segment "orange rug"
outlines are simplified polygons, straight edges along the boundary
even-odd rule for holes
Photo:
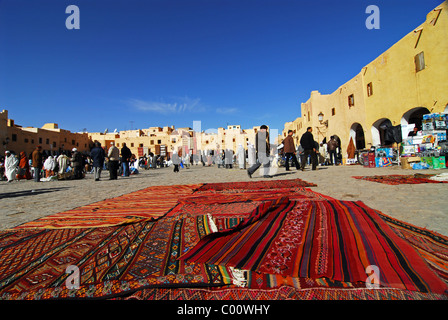
[[[191,194],[203,184],[194,184],[190,185],[162,186],[155,186],[124,195],[114,198],[108,199],[63,212],[47,216],[21,225],[13,229],[29,229],[36,228],[49,229],[72,228],[85,228],[115,226],[123,224],[136,222],[145,219],[156,219],[161,217],[175,207],[178,203],[178,199]]]

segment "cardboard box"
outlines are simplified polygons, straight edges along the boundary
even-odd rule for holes
[[[420,162],[421,161],[420,157],[402,157],[400,158],[401,162],[401,165],[402,169],[412,169],[411,164],[412,163]]]

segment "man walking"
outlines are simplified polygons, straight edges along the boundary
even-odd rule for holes
[[[95,181],[99,181],[101,176],[101,172],[104,164],[105,157],[105,153],[103,149],[100,142],[96,141],[94,147],[91,151],[91,157],[93,161],[94,176],[95,180]]]
[[[37,146],[35,150],[33,152],[31,156],[32,160],[32,165],[34,173],[34,181],[36,182],[40,182],[40,175],[43,164],[42,158],[41,147],[42,146]]]
[[[289,159],[292,158],[294,164],[297,170],[299,170],[300,166],[297,160],[295,146],[292,136],[293,135],[293,131],[292,130],[288,130],[288,135],[283,141],[285,157],[286,157],[285,163],[286,171],[290,171],[289,168]]]
[[[111,142],[111,145],[108,151],[109,165],[110,179],[108,180],[117,180],[117,174],[119,158],[119,150],[114,144],[114,142]]]
[[[303,154],[301,157],[301,169],[303,172],[309,155],[311,158],[312,170],[316,170],[316,166],[317,166],[316,162],[315,157],[316,150],[314,140],[312,133],[312,128],[308,127],[306,132],[302,135],[300,142],[300,143],[304,150]]]
[[[130,150],[126,145],[126,143],[123,143],[123,146],[121,150],[122,162],[123,177],[124,176],[129,177],[130,175],[129,162],[132,156],[132,154]]]
[[[257,153],[256,163],[247,170],[248,175],[251,179],[253,174],[262,164],[263,166],[263,177],[268,178],[272,177],[268,174],[270,165],[270,161],[269,156],[270,152],[269,135],[267,131],[268,127],[266,125],[262,125],[259,130],[256,134],[256,144],[255,148]]]

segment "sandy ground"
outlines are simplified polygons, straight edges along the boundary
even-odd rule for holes
[[[121,176],[116,180],[108,181],[108,171],[103,172],[101,181],[95,182],[92,175],[88,174],[84,180],[41,182],[27,181],[0,182],[0,230],[4,230],[41,217],[121,195],[156,185],[168,185],[216,182],[251,181],[245,170],[235,169],[226,169],[199,165],[186,169],[180,169],[180,173],[174,173],[172,167],[153,170],[142,170],[140,174],[126,178]],[[448,236],[448,207],[447,202],[448,184],[388,185],[355,179],[351,176],[426,173],[437,173],[448,172],[448,169],[440,170],[404,170],[398,167],[380,168],[366,168],[359,166],[340,166],[336,167],[320,167],[315,172],[307,168],[304,172],[294,170],[287,173],[284,168],[278,168],[277,173],[273,172],[273,179],[292,179],[299,178],[319,185],[311,189],[315,191],[341,200],[362,201],[369,206],[395,218]],[[257,172],[252,177],[253,181],[265,179]]]

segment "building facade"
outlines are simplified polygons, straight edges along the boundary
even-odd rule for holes
[[[90,150],[91,144],[87,133],[73,133],[67,130],[60,129],[56,123],[47,123],[41,128],[18,126],[13,119],[8,119],[8,110],[3,110],[0,114],[0,140],[2,143],[3,151],[10,150],[17,154],[24,151],[29,155],[39,144],[42,148],[43,152],[49,155],[59,154],[63,151],[71,151],[74,147],[82,152],[86,152]]]
[[[315,141],[329,140],[330,136],[337,135],[341,141],[341,148],[344,155],[351,137],[357,149],[362,149],[385,144],[384,137],[384,125],[402,126],[402,133],[405,137],[414,125],[421,127],[422,115],[435,112],[448,112],[448,33],[448,2],[446,1],[427,14],[425,22],[413,30],[373,61],[363,67],[357,75],[330,94],[322,94],[317,91],[312,91],[309,100],[301,104],[301,116],[286,124],[281,136],[285,137],[289,129],[295,131],[296,144],[307,127],[312,127]]]

